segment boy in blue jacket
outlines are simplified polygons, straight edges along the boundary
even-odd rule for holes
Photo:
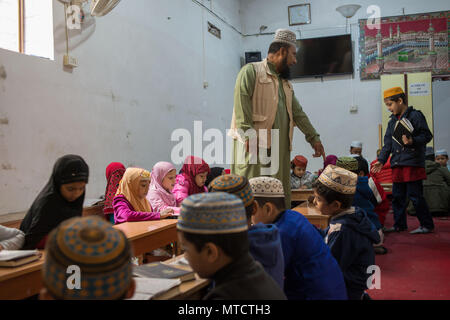
[[[393,227],[385,231],[388,232],[396,231],[398,232],[407,230],[407,224],[406,211],[407,203],[406,199],[409,198],[413,204],[420,222],[420,227],[409,233],[414,234],[420,234],[433,232],[434,224],[423,194],[423,182],[426,178],[425,163],[425,157],[426,145],[432,140],[432,136],[424,116],[420,111],[408,106],[405,93],[400,86],[386,90],[384,93],[384,102],[389,110],[392,114],[386,132],[384,139],[384,145],[376,163],[372,166],[372,172],[377,173],[380,171],[390,155],[392,154],[391,161],[393,184],[393,199],[392,203],[395,222]],[[406,118],[411,123],[413,130],[410,135],[403,134],[401,139],[393,139],[394,130],[397,122]]]
[[[344,279],[339,266],[317,230],[304,216],[295,211],[285,209],[285,196],[282,183],[277,179],[270,177],[257,177],[249,180],[255,200],[256,212],[253,217],[253,222],[272,223],[276,225],[280,233],[285,265],[285,272],[284,291],[289,300],[347,300],[347,294]]]
[[[373,245],[380,242],[380,237],[376,229],[367,216],[363,209],[356,207],[352,207],[353,198],[356,191],[357,179],[357,175],[347,170],[333,165],[329,165],[320,176],[313,186],[315,198],[314,203],[318,210],[324,215],[330,216],[330,226],[322,232],[326,242],[330,249],[332,254],[337,261],[343,273],[347,290],[348,298],[352,300],[363,300],[364,291],[367,289],[367,279],[369,278],[368,267],[375,264],[375,256]]]
[[[252,191],[247,178],[241,176],[229,174],[217,177],[209,184],[209,192],[225,192],[233,194],[237,196],[243,201],[246,212],[248,227],[249,251],[252,257],[263,266],[264,270],[276,281],[282,290],[284,286],[284,260],[280,237],[278,228],[272,224],[264,224],[260,223],[252,225],[252,217],[256,212],[256,208]]]

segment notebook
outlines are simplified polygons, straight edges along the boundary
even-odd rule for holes
[[[174,279],[180,279],[181,282],[187,281],[195,279],[195,272],[191,270],[179,268],[175,266],[166,264],[159,262],[152,263],[134,267],[133,272],[134,275],[139,277],[146,278],[151,278]]]
[[[30,263],[39,259],[43,255],[37,250],[2,250],[0,253],[0,267],[15,267]]]

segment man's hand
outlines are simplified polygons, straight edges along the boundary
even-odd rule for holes
[[[250,151],[250,143],[252,143],[252,146],[256,145],[256,154],[258,154],[258,142],[257,138],[250,139],[250,138],[245,141],[245,149],[246,153],[249,153]]]
[[[406,135],[403,135],[402,138],[404,144],[407,145],[411,145],[413,144],[413,140],[411,136],[409,139]]]
[[[326,157],[323,145],[322,144],[320,141],[314,143],[313,148],[315,152],[316,153],[312,156],[315,158],[319,158],[318,157],[322,156],[325,163],[325,161]]]
[[[383,164],[378,161],[372,166],[371,171],[372,173],[376,173],[380,172],[383,166]]]

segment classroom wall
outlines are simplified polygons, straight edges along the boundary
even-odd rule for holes
[[[260,25],[268,26],[264,33],[274,32],[277,28],[288,28],[297,33],[297,38],[307,38],[338,35],[347,33],[351,33],[354,46],[354,62],[355,74],[354,79],[350,76],[326,77],[322,80],[312,78],[293,81],[295,93],[314,126],[320,134],[327,154],[334,154],[340,156],[348,154],[351,140],[359,140],[364,143],[363,154],[369,162],[376,158],[376,151],[378,147],[378,126],[381,122],[380,80],[361,81],[359,77],[359,34],[358,19],[366,19],[370,16],[365,12],[370,5],[378,5],[381,9],[381,16],[403,15],[403,9],[406,14],[450,10],[450,3],[446,0],[419,1],[403,0],[395,1],[383,0],[375,1],[367,0],[349,1],[341,0],[337,1],[321,0],[310,1],[268,0],[249,0],[241,2],[241,9],[243,33],[248,34],[260,33]],[[288,16],[288,6],[303,3],[311,3],[311,24],[306,25],[289,27]],[[301,154],[307,156],[310,161],[308,170],[314,171],[323,166],[322,160],[313,159],[311,147],[305,142],[303,134],[296,130],[292,155]],[[267,50],[273,38],[273,34],[244,37],[244,51],[261,51],[264,58],[267,54]],[[349,26],[346,33],[346,19],[335,9],[339,6],[350,3],[362,5],[353,18],[349,19]],[[358,113],[350,113],[351,105],[358,105]]]
[[[242,37],[223,22],[190,0],[143,0],[123,1],[107,16],[95,19],[88,18],[81,31],[71,31],[70,49],[72,55],[78,59],[79,67],[72,70],[63,68],[62,61],[65,49],[64,13],[62,4],[57,0],[53,2],[55,50],[55,61],[23,55],[0,49],[0,68],[4,67],[5,75],[0,71],[0,214],[27,210],[38,193],[48,180],[55,160],[66,153],[80,154],[90,166],[90,180],[87,190],[87,198],[98,198],[105,190],[105,167],[112,161],[120,161],[129,166],[138,166],[150,169],[158,160],[170,160],[170,150],[176,143],[170,141],[172,131],[177,128],[193,129],[193,120],[204,120],[204,130],[210,127],[225,130],[230,123],[235,77],[241,66]],[[239,0],[199,0],[229,23],[240,28]],[[207,20],[222,30],[222,40],[218,39],[207,32]],[[204,89],[204,81],[208,82],[208,88]]]

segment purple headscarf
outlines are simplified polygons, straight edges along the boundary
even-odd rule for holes
[[[159,162],[155,164],[151,173],[151,180],[150,189],[147,198],[151,203],[154,201],[161,200],[168,206],[176,207],[176,200],[173,194],[165,189],[162,185],[164,179],[167,174],[171,171],[176,169],[172,163],[166,162]]]

